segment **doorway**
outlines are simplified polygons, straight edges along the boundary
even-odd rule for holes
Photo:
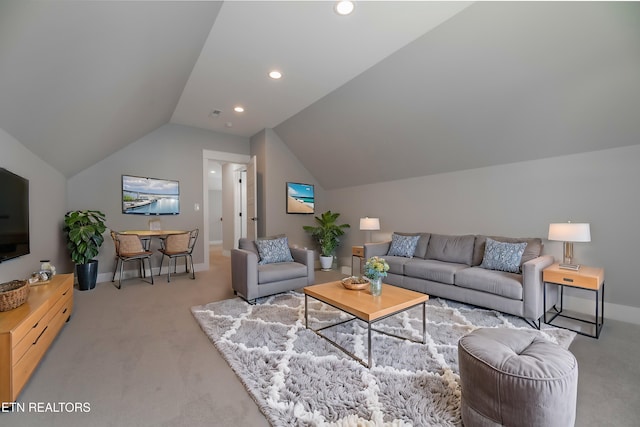
[[[246,155],[208,150],[203,150],[203,235],[207,237],[200,240],[203,246],[204,260],[204,268],[208,271],[210,263],[210,249],[211,223],[210,219],[217,211],[211,212],[210,206],[209,175],[215,175],[210,173],[210,162],[218,163],[224,170],[224,165],[231,163],[240,165],[251,163],[251,157]],[[235,227],[235,221],[225,220],[225,216],[231,217],[235,216],[234,213],[224,213],[224,206],[230,204],[233,212],[235,210],[236,188],[232,181],[230,184],[221,181],[221,187],[220,192],[221,202],[220,204],[223,210],[222,215],[213,218],[217,218],[222,228],[222,254],[227,256],[230,252],[230,248],[235,247],[237,243]],[[225,229],[226,224],[231,226]],[[224,177],[224,171],[220,174]]]

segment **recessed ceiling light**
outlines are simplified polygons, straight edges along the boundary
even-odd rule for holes
[[[217,172],[215,170],[211,170],[210,172],[211,174],[215,174]]]
[[[354,3],[351,1],[346,1],[342,0],[344,1],[337,1],[334,7],[335,12],[339,14],[340,15],[348,15],[352,13],[355,7]]]
[[[241,106],[236,106],[235,108],[234,106],[234,111],[240,113],[244,112],[245,111],[243,107]]]
[[[281,72],[277,71],[278,70],[274,70],[270,72],[269,73],[269,77],[273,79],[280,79],[282,76]]]

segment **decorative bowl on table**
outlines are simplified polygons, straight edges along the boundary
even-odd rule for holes
[[[341,280],[342,285],[346,288],[352,290],[361,290],[369,287],[370,282],[368,278],[363,276],[358,277],[354,276],[350,276]]]

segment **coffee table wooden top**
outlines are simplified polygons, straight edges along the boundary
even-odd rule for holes
[[[305,294],[336,307],[363,320],[370,322],[385,316],[396,313],[429,300],[428,295],[386,284],[382,284],[382,292],[380,296],[372,296],[369,290],[351,290],[344,288],[340,281],[336,281],[304,287]]]

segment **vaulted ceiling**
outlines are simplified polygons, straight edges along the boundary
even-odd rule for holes
[[[272,128],[325,189],[343,187],[636,144],[640,142],[640,2],[357,2],[354,14],[342,18],[333,12],[333,2],[203,1],[54,1],[0,0],[0,127],[68,177],[75,174],[169,121],[249,138],[264,128]],[[266,74],[275,67],[284,74],[281,80],[270,80]],[[242,114],[232,111],[237,104],[246,108]]]

